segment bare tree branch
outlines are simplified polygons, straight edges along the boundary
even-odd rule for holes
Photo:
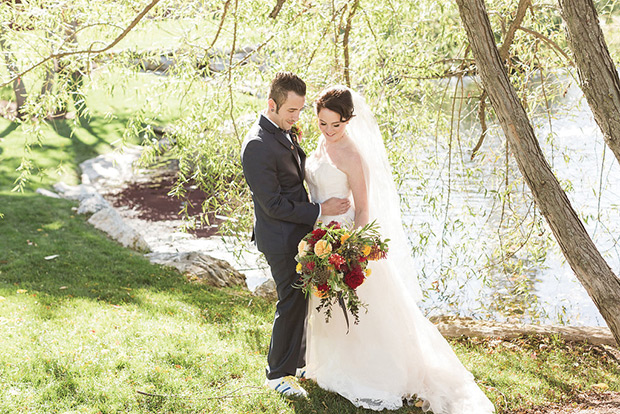
[[[351,86],[350,79],[350,72],[349,39],[353,18],[356,12],[359,5],[359,0],[355,0],[348,15],[345,29],[343,38],[344,58],[344,76],[346,84],[349,88]]]
[[[539,39],[543,40],[544,42],[548,44],[555,50],[559,53],[568,61],[570,66],[576,66],[572,60],[562,49],[558,44],[551,39],[531,29],[520,26],[519,29],[534,36]]]
[[[55,53],[48,56],[37,63],[31,66],[27,69],[17,74],[12,78],[6,82],[0,84],[1,88],[19,79],[28,73],[49,61],[58,58],[81,54],[100,54],[107,51],[117,45],[139,22],[160,0],[152,0],[152,2],[143,9],[116,39],[106,46],[100,49],[93,49],[94,43],[92,43],[89,49]]]
[[[231,0],[226,0],[225,5],[224,3],[224,8],[218,29],[212,42],[208,50],[214,47],[215,44],[219,36],[223,26]]]
[[[238,7],[238,0],[235,0],[234,11],[233,13],[234,17],[234,24],[232,45],[229,60],[228,80],[229,86],[230,112],[230,116],[233,126],[236,138],[241,145],[241,140],[235,119],[234,114],[234,97],[232,83],[232,72],[233,60],[236,47],[237,37],[237,30],[238,22],[237,17]]]
[[[486,100],[487,94],[486,90],[483,90],[481,96],[480,95],[478,114],[479,119],[482,131],[478,141],[474,148],[472,150],[471,156],[471,160],[474,160],[475,155],[482,145],[486,136],[488,129],[486,122]]]
[[[517,12],[516,16],[513,22],[511,23],[503,43],[502,44],[499,51],[501,59],[504,61],[508,58],[508,53],[511,45],[512,45],[516,31],[520,26],[524,18],[528,8],[531,4],[531,0],[520,0],[518,5]]]
[[[270,18],[275,19],[276,19],[280,11],[286,0],[277,0],[277,4],[275,5],[273,9],[269,15]]]

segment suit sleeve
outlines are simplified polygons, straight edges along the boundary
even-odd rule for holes
[[[314,225],[319,215],[320,208],[318,204],[307,201],[293,201],[283,196],[280,184],[278,180],[276,155],[269,151],[262,142],[254,140],[247,143],[242,155],[243,171],[247,182],[253,194],[255,201],[267,215],[275,219],[301,224]]]

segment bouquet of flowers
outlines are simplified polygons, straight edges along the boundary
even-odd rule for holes
[[[325,310],[326,323],[331,316],[331,308],[333,304],[339,303],[343,310],[348,325],[347,309],[354,317],[355,323],[359,323],[359,311],[361,307],[366,308],[357,295],[356,290],[370,274],[371,269],[367,268],[368,260],[378,260],[386,257],[388,250],[387,240],[382,240],[378,230],[378,226],[374,221],[359,229],[351,230],[342,227],[338,222],[333,221],[326,225],[319,223],[316,229],[306,235],[298,245],[297,263],[297,272],[301,275],[295,287],[302,289],[307,296],[312,293],[321,299],[318,311]]]

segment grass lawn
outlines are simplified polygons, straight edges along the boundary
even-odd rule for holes
[[[274,305],[239,289],[217,289],[190,283],[176,272],[153,265],[139,254],[123,248],[87,224],[84,217],[72,214],[72,203],[31,194],[2,193],[0,200],[5,215],[0,224],[0,412],[179,413],[364,413],[337,395],[323,391],[310,381],[304,382],[311,396],[308,401],[289,401],[261,387],[269,341]],[[452,341],[457,353],[501,412],[531,405],[565,400],[600,383],[607,383],[611,389],[619,390],[620,364],[605,354],[584,344],[567,344],[554,338],[524,338],[510,342],[466,340]],[[397,412],[420,413],[416,408],[403,408]]]

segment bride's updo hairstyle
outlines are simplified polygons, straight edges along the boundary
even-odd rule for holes
[[[340,121],[345,122],[349,120],[354,116],[353,112],[354,108],[352,95],[349,89],[343,86],[337,85],[324,90],[315,101],[315,110],[317,114],[323,109],[328,109],[337,113],[340,115]]]

